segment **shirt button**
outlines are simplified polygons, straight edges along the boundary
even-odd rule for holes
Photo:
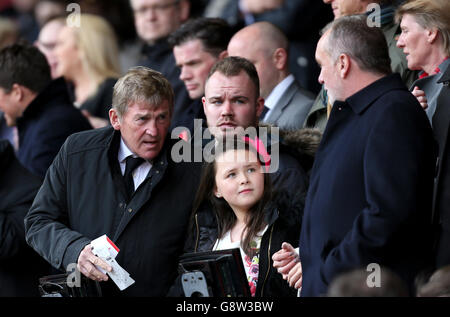
[[[133,211],[132,208],[129,208],[128,211],[129,212],[131,213]]]

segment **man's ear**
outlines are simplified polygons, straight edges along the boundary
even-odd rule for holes
[[[256,112],[257,118],[258,120],[260,116],[264,109],[264,105],[265,101],[264,98],[260,97],[259,97],[256,102]]]
[[[14,101],[19,102],[23,100],[25,96],[25,92],[24,91],[23,86],[20,85],[16,83],[14,83],[11,88],[11,90],[10,94],[14,99]]]
[[[347,77],[350,70],[352,61],[348,55],[346,54],[341,54],[338,59],[337,64],[338,69],[337,70],[339,74],[340,78],[344,79]]]
[[[120,123],[120,119],[116,109],[113,108],[109,110],[109,115],[111,126],[116,130],[120,130],[121,125]]]
[[[427,33],[427,42],[431,44],[435,42],[438,37],[439,30],[436,28],[426,29]]]
[[[183,23],[189,19],[190,13],[190,1],[186,0],[181,0],[179,4],[180,8],[180,17],[181,23]]]
[[[225,50],[221,52],[218,57],[218,60],[221,60],[227,57],[228,57],[228,52],[229,51]]]
[[[273,56],[273,61],[275,66],[278,70],[282,70],[286,68],[287,68],[288,59],[288,55],[286,50],[283,48],[277,48],[274,53]]]

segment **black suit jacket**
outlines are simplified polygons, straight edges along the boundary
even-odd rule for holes
[[[0,140],[0,253],[0,296],[38,296],[38,278],[48,274],[49,270],[49,266],[25,243],[24,226],[23,221],[41,184],[41,179],[33,175],[20,164],[16,158],[12,147],[7,140]]]

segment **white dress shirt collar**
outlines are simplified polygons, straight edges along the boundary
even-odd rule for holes
[[[125,143],[122,137],[121,136],[120,142],[120,146],[118,156],[119,163],[125,163],[126,158],[131,155],[134,157],[137,157],[128,147]]]
[[[135,191],[138,187],[144,181],[152,167],[152,164],[146,160],[146,161],[136,168],[133,172],[133,176],[135,187]],[[118,159],[121,170],[122,175],[126,174],[125,173],[126,165],[126,158],[131,155],[134,157],[139,157],[133,153],[128,147],[125,143],[122,137],[121,137],[119,150],[118,155]]]

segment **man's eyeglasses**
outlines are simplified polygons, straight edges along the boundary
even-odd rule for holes
[[[136,15],[143,15],[149,11],[150,10],[151,10],[156,13],[161,13],[169,9],[170,8],[179,4],[180,0],[179,0],[172,1],[174,2],[163,4],[159,4],[144,6],[137,8],[133,10]]]

